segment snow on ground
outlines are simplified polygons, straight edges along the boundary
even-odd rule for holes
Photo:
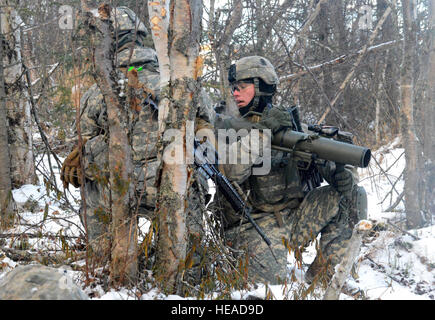
[[[403,189],[403,178],[402,173],[405,163],[404,150],[397,147],[400,141],[396,140],[372,154],[383,169],[383,174],[373,160],[368,169],[359,169],[361,179],[360,184],[365,187],[368,195],[368,219],[374,222],[375,228],[364,239],[356,266],[356,278],[349,276],[347,280],[347,288],[360,288],[363,295],[353,296],[342,293],[339,299],[346,300],[359,299],[380,300],[434,300],[435,292],[435,232],[433,224],[420,229],[405,231],[405,217],[403,201],[390,212],[386,211],[395,201]],[[70,208],[58,199],[56,193],[47,189],[41,176],[40,186],[26,185],[13,191],[13,196],[19,207],[19,219],[15,227],[6,232],[14,236],[0,241],[0,279],[19,264],[9,258],[1,248],[11,247],[35,254],[43,250],[55,253],[79,245],[77,238],[84,232],[78,216],[74,211],[78,210],[79,189],[70,188],[71,192],[67,192]],[[245,299],[252,295],[259,298],[271,297],[275,299],[289,299],[293,297],[291,290],[297,287],[298,283],[302,285],[304,272],[315,256],[315,250],[312,245],[304,254],[302,270],[297,268],[294,258],[289,257],[289,269],[294,270],[297,281],[289,288],[260,284],[250,290],[234,291],[231,295],[232,299]],[[104,291],[100,285],[84,288],[92,299],[109,300],[117,300],[138,299],[133,291],[125,289]],[[156,299],[165,300],[186,299],[179,296],[165,296],[156,289],[152,288],[139,299],[150,300]],[[79,271],[70,270],[76,282],[84,287],[83,274]],[[56,165],[54,169],[57,174],[57,186],[63,191],[58,174],[59,169]],[[16,235],[21,233],[31,234],[35,237],[28,237],[24,240]],[[83,265],[85,260],[72,263],[71,267]],[[45,168],[47,175],[47,158],[39,164]],[[144,230],[149,226],[143,220],[140,224]],[[38,234],[49,234],[53,237],[37,237]],[[217,295],[209,295],[207,299],[211,299]],[[312,299],[321,297],[321,293]]]
[[[403,189],[403,177],[402,173],[405,165],[404,149],[396,147],[400,142],[396,139],[390,145],[385,146],[374,152],[373,156],[381,166],[386,174],[381,174],[372,161],[369,169],[360,169],[361,184],[366,189],[369,201],[368,206],[368,218],[378,223],[374,234],[365,239],[361,250],[357,281],[360,287],[369,299],[395,300],[404,299],[434,299],[435,293],[435,227],[432,220],[432,225],[421,229],[402,231],[406,229],[405,224],[406,215],[404,211],[403,201],[391,212],[383,211],[393,204]],[[391,188],[395,183],[395,189]]]

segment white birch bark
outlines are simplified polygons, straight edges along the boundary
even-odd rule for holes
[[[19,27],[22,22],[13,6],[14,3],[8,0],[1,0],[0,3],[2,11],[1,28],[6,44],[5,49],[6,51],[3,57],[4,75],[6,95],[7,96],[6,105],[8,116],[8,130],[10,145],[12,187],[19,187],[24,184],[32,184],[37,183],[37,180],[34,163],[32,134],[30,105],[23,74],[21,50],[20,30]]]
[[[3,150],[0,154],[0,230],[7,228],[12,222],[14,218],[11,175],[10,160],[8,138],[7,113],[6,104],[6,97],[4,83],[4,73],[2,60],[4,54],[3,50],[3,46],[0,46],[0,124],[0,150]],[[0,44],[3,40],[3,34],[0,29]],[[0,15],[0,26],[3,21],[3,15]]]
[[[159,151],[159,158],[161,162],[158,182],[159,194],[156,206],[159,226],[159,231],[157,239],[157,252],[155,277],[159,282],[164,291],[170,293],[179,293],[181,289],[180,283],[187,249],[187,236],[186,219],[187,193],[191,178],[190,169],[184,158],[184,152],[190,148],[186,145],[187,127],[187,121],[194,121],[196,113],[196,106],[193,99],[198,88],[197,80],[202,64],[199,55],[200,28],[202,13],[202,1],[196,0],[174,0],[170,2],[163,0],[148,3],[150,22],[156,49],[158,54],[161,76],[161,101],[159,105],[159,123],[161,147]],[[181,158],[174,157],[170,144],[164,138],[166,133],[176,133],[176,141],[178,149],[182,151]]]
[[[159,125],[159,134],[162,135],[165,129],[165,123],[164,119],[166,119],[168,115],[169,102],[168,95],[170,76],[170,62],[168,48],[169,13],[169,6],[170,0],[154,1],[150,0],[148,2],[148,9],[150,22],[150,26],[155,48],[159,59],[160,85],[160,98],[158,115]]]

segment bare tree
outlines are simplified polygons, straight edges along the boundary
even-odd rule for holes
[[[20,34],[19,27],[22,22],[15,9],[14,2],[7,0],[0,1],[4,15],[2,21],[2,29],[4,36],[5,43],[4,62],[5,66],[4,73],[5,90],[8,98],[6,102],[7,113],[11,163],[11,178],[13,187],[19,187],[24,184],[36,183],[37,179],[34,164],[32,143],[33,139],[31,124],[31,118],[30,105],[23,76]]]
[[[4,44],[3,29],[2,27],[0,30],[0,150],[3,150],[0,154],[0,230],[8,226],[13,222],[14,214],[13,205],[12,188],[10,163],[8,129],[7,120],[6,97],[4,83],[4,69],[3,65],[4,49],[3,42]],[[3,13],[0,13],[0,26],[3,26],[4,16],[3,18]]]
[[[228,79],[228,71],[231,61],[230,56],[230,43],[235,30],[239,25],[241,21],[243,6],[242,0],[237,0],[234,4],[233,8],[231,11],[231,15],[229,15],[224,29],[221,34],[218,33],[217,28],[217,21],[215,21],[214,6],[216,1],[212,0],[210,3],[209,26],[208,36],[211,42],[216,62],[216,66],[219,73],[220,83],[221,99],[227,103],[229,113],[237,114],[237,108],[231,98]]]
[[[416,53],[416,32],[415,21],[413,17],[414,7],[414,2],[411,0],[402,0],[402,7],[404,26],[404,37],[403,58],[401,68],[401,81],[400,85],[401,101],[401,116],[400,120],[402,139],[404,145],[406,162],[404,192],[405,190],[405,206],[406,210],[408,227],[413,228],[421,227],[423,224],[423,218],[420,210],[418,193],[418,184],[419,178],[417,152],[417,139],[415,130],[414,115],[414,72]]]
[[[186,213],[187,203],[187,193],[192,178],[191,169],[184,159],[185,152],[190,149],[186,142],[188,131],[188,122],[195,120],[197,105],[194,98],[199,89],[197,81],[202,64],[199,54],[199,47],[201,32],[202,0],[172,0],[159,3],[148,1],[149,13],[153,37],[159,59],[161,78],[161,101],[159,105],[159,132],[162,143],[159,155],[161,165],[158,182],[159,194],[157,203],[158,229],[155,275],[163,290],[167,292],[180,292],[181,288],[180,283],[186,257],[187,243]],[[168,141],[168,136],[176,141]]]
[[[380,54],[379,60],[385,64],[385,69],[381,68],[379,73],[381,73],[379,87],[381,88],[378,93],[378,97],[381,105],[383,106],[380,111],[380,120],[379,127],[380,141],[386,141],[386,139],[390,139],[399,133],[399,114],[398,110],[400,95],[399,89],[400,73],[399,69],[400,63],[401,53],[399,45],[391,48],[384,54]],[[392,12],[385,22],[381,33],[382,42],[396,41],[402,38],[398,26],[397,10],[393,10]],[[388,6],[388,1],[382,0],[377,2],[377,15],[380,17]],[[383,96],[382,100],[379,99]]]
[[[102,4],[98,7],[99,19],[87,11],[89,25],[95,27],[98,31],[92,33],[95,50],[93,63],[95,70],[95,80],[103,95],[107,110],[109,137],[109,145],[108,160],[110,175],[109,181],[110,187],[111,223],[111,237],[112,241],[110,277],[113,285],[126,285],[136,277],[137,267],[137,219],[132,208],[132,191],[131,186],[133,170],[131,144],[129,140],[129,121],[128,108],[124,108],[125,101],[119,94],[118,81],[114,66],[113,26],[110,20],[111,10],[110,5]]]
[[[424,173],[422,178],[424,198],[423,203],[424,209],[431,215],[435,214],[435,134],[434,130],[435,124],[435,114],[434,110],[435,94],[435,0],[430,0],[429,3],[428,26],[427,33],[428,31],[428,50],[427,61],[423,81],[426,82],[424,93],[426,93],[423,99],[423,110],[422,115],[424,116],[423,125],[424,130],[423,131],[424,137],[423,141],[424,167]]]
[[[426,158],[426,169],[427,175],[426,179],[427,183],[426,188],[427,191],[426,196],[426,203],[428,212],[435,213],[435,137],[434,129],[435,125],[435,113],[433,107],[433,103],[435,100],[435,2],[430,0],[429,19],[429,31],[430,39],[429,52],[428,79],[428,98],[425,107],[427,117],[425,117],[425,146],[424,151]]]

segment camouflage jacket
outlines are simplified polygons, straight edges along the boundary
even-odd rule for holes
[[[239,139],[232,147],[240,152],[237,153],[237,164],[223,163],[220,164],[220,168],[229,180],[239,185],[247,197],[251,205],[259,211],[268,212],[272,212],[290,206],[297,207],[304,196],[296,164],[289,155],[279,151],[271,150],[270,171],[266,174],[259,175],[253,174],[253,170],[258,164],[253,161],[246,164],[242,162],[243,153],[246,149],[243,145],[243,139]],[[255,115],[245,118],[251,122],[258,122],[261,118]],[[216,124],[217,129],[222,129],[223,121],[217,121]]]
[[[152,90],[157,98],[153,102],[151,94],[144,98],[143,92],[137,92],[136,96],[139,100],[138,108],[131,111],[131,129],[130,127],[134,169],[135,191],[139,194],[143,193],[141,206],[153,210],[155,204],[157,191],[154,184],[156,173],[159,163],[157,159],[158,117],[157,103],[159,90],[159,78],[157,56],[153,49],[140,47],[136,47],[129,60],[131,64],[144,67],[138,74],[138,80],[147,88]],[[80,122],[82,137],[87,139],[84,149],[83,161],[85,175],[87,180],[108,179],[108,159],[107,112],[103,97],[97,85],[96,83],[81,97],[81,114]],[[212,124],[214,117],[212,105],[206,93],[202,91],[198,118]],[[125,69],[130,49],[126,49],[118,54],[118,66]],[[119,72],[119,78],[125,80],[124,73]]]
[[[219,168],[231,182],[238,184],[243,192],[242,196],[246,198],[254,210],[254,217],[256,212],[260,215],[267,213],[272,213],[286,209],[293,209],[299,206],[306,194],[303,187],[299,170],[295,159],[288,153],[271,149],[271,159],[270,170],[267,174],[259,175],[253,174],[253,170],[258,165],[255,161],[245,164],[240,160],[244,153],[243,139],[239,139],[233,146],[234,149],[239,150],[237,154],[237,164],[221,163]],[[240,220],[240,216],[234,212],[227,202],[223,200],[221,195],[217,194],[215,198],[218,206],[224,209],[224,224],[229,227]],[[317,167],[323,179],[331,185],[333,172],[330,165],[326,165]],[[217,118],[215,123],[218,134],[219,129],[228,129],[231,125],[231,121],[240,121],[233,118]],[[252,123],[260,121],[261,117],[256,115],[245,118]],[[354,170],[354,179],[357,183],[357,174]],[[307,126],[303,124],[302,129],[307,132]]]

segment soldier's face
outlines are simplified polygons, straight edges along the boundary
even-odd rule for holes
[[[255,93],[255,88],[254,84],[250,83],[236,83],[232,85],[232,90],[233,96],[238,107],[239,108],[241,108],[247,106],[251,101],[254,97]]]

